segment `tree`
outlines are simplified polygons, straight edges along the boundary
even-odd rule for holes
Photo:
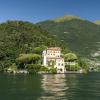
[[[66,70],[71,71],[77,71],[81,69],[81,68],[77,62],[75,65],[65,65]]]
[[[38,64],[29,64],[27,65],[27,69],[29,73],[30,74],[37,74],[40,70],[42,66]]]
[[[88,60],[84,58],[80,58],[78,62],[80,67],[86,71],[89,71],[89,64]]]
[[[40,45],[42,46],[36,47],[34,49],[34,53],[41,54],[43,50],[44,50],[48,47],[44,45]]]
[[[68,64],[66,63],[65,68],[66,66],[66,70],[73,71],[78,71],[80,68],[79,64],[77,63],[79,62],[75,62],[78,60],[78,56],[77,58],[76,54],[72,53],[68,53],[64,55],[65,62],[69,62]],[[76,64],[73,64],[74,63]]]
[[[18,58],[16,59],[17,63],[18,61],[19,67],[24,68],[25,68],[27,64],[39,64],[39,62],[41,58],[41,56],[37,54],[20,54]]]
[[[64,56],[65,61],[74,61],[78,59],[76,55],[77,54],[72,53],[68,53],[64,55]]]

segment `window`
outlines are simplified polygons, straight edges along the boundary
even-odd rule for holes
[[[58,66],[60,66],[60,63],[58,63]]]

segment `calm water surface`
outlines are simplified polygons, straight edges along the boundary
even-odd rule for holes
[[[0,74],[0,100],[100,100],[100,73],[91,73],[87,74],[65,74],[47,75],[16,75]]]

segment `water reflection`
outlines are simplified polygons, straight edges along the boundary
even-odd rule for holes
[[[46,75],[11,75],[0,74],[0,100],[100,100],[100,73],[91,73],[87,74],[66,74]]]
[[[60,100],[64,99],[65,95],[66,95],[65,90],[66,92],[68,88],[69,90],[69,88],[66,83],[65,80],[66,82],[65,77],[65,75],[64,74],[60,75],[62,74],[59,74],[55,75],[43,75],[42,83],[42,87],[44,91],[42,95],[39,100]]]

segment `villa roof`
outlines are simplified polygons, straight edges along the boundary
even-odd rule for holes
[[[51,47],[46,50],[61,50],[61,48],[59,47]]]

